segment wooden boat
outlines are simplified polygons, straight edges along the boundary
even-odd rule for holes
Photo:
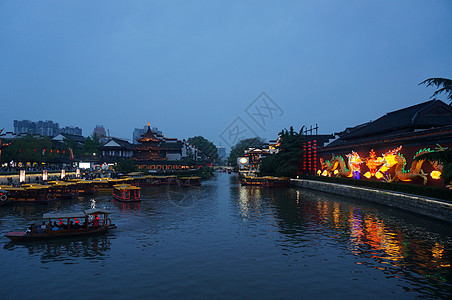
[[[113,187],[113,198],[116,200],[124,202],[134,202],[141,201],[140,190],[142,189],[139,187],[128,184],[118,184]]]
[[[247,176],[243,178],[242,178],[240,183],[242,184],[240,185],[251,186],[273,187],[280,187],[289,186],[290,184],[290,178],[286,177],[274,177],[270,176],[262,177],[251,177]]]
[[[74,213],[47,213],[43,215],[44,223],[46,225],[46,229],[39,228],[33,224],[26,232],[8,232],[5,236],[14,241],[22,241],[43,239],[63,237],[81,236],[86,235],[100,233],[104,233],[111,229],[116,229],[115,225],[111,223],[109,216],[112,212],[102,209],[97,209],[96,208]],[[54,223],[58,222],[57,226],[51,229],[49,225],[54,219]],[[81,225],[78,225],[81,219],[85,222]],[[66,219],[66,223],[62,221]]]
[[[109,192],[112,188],[112,186],[110,184],[108,179],[106,178],[96,178],[92,180],[97,187],[99,191],[103,191],[108,190]]]
[[[160,176],[148,175],[143,177],[146,179],[142,181],[141,184],[144,185],[173,185],[178,184],[178,181],[177,176],[172,175],[166,176]]]
[[[52,190],[50,186],[46,185],[34,184],[25,184],[19,187],[7,186],[3,186],[0,188],[8,193],[7,198],[7,202],[15,204],[45,204],[54,201],[56,197]]]
[[[56,198],[72,199],[78,197],[79,193],[79,190],[76,182],[54,181],[49,181],[48,183],[51,187],[52,192],[55,194]]]
[[[200,186],[201,184],[201,177],[182,177],[178,179],[180,180],[179,181],[181,186]]]
[[[81,179],[70,179],[69,182],[77,183],[76,184],[76,186],[79,192],[79,194],[88,195],[92,195],[97,194],[98,190],[98,188],[94,181]]]

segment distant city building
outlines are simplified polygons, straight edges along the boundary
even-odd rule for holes
[[[36,127],[34,123],[30,120],[21,120],[23,121],[14,120],[13,122],[14,130],[14,134],[33,134],[33,131],[34,133]]]
[[[59,124],[48,120],[42,121],[34,122],[30,120],[24,120],[20,121],[18,120],[14,120],[13,123],[14,130],[14,134],[18,135],[21,134],[28,134],[32,135],[37,134],[41,135],[54,137],[60,133]]]
[[[218,155],[220,159],[222,159],[226,158],[226,147],[222,146],[218,146],[217,149]]]
[[[104,129],[103,125],[96,125],[96,127],[94,129],[93,134],[98,136],[100,138],[105,138],[107,135],[105,128]]]
[[[82,129],[78,127],[71,126],[67,126],[65,127],[60,129],[60,133],[66,134],[77,135],[81,136],[82,134]]]

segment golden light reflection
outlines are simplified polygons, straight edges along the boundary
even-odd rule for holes
[[[338,201],[333,204],[333,218],[335,225],[336,230],[340,225],[340,209]]]

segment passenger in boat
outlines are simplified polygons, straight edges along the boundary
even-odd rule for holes
[[[95,217],[92,223],[93,227],[98,227],[99,225],[99,218],[96,214],[94,217]]]
[[[56,222],[53,223],[52,231],[58,231],[60,229]]]
[[[79,221],[76,217],[75,220],[74,229],[80,229],[80,226]]]

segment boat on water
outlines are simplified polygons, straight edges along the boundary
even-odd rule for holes
[[[133,185],[127,184],[118,184],[113,186],[113,198],[116,200],[124,202],[134,202],[141,201],[141,196],[140,194],[141,188]]]
[[[45,239],[52,238],[65,237],[80,236],[106,232],[109,230],[117,228],[114,224],[111,223],[109,216],[111,212],[107,210],[94,208],[94,209],[85,210],[80,212],[66,213],[49,213],[43,214],[43,221],[41,225],[32,224],[25,232],[8,232],[5,236],[14,241],[21,241]],[[83,220],[82,224],[79,223]]]
[[[185,187],[194,186],[201,186],[201,177],[191,176],[193,177],[183,177],[179,178],[180,187],[181,186],[187,186]]]
[[[8,193],[7,198],[4,202],[16,204],[45,204],[56,200],[56,196],[55,194],[49,185],[31,184],[25,184],[19,187],[9,186],[0,186],[0,188]]]
[[[241,179],[240,184],[246,186],[252,186],[273,187],[285,187],[290,186],[290,178],[286,177],[271,177],[273,176],[257,177],[245,176],[245,177]]]
[[[75,183],[78,190],[79,194],[86,195],[93,195],[98,193],[98,187],[95,183],[95,182],[91,180],[79,179],[69,179],[68,182],[71,182]]]
[[[163,176],[149,175],[143,176],[144,179],[140,182],[140,183],[145,186],[150,185],[150,186],[159,185],[174,185],[178,183],[178,181],[177,176],[173,175]]]
[[[49,181],[48,183],[51,187],[51,189],[55,195],[56,198],[65,199],[70,199],[77,198],[79,194],[79,190],[76,182],[56,181]]]

